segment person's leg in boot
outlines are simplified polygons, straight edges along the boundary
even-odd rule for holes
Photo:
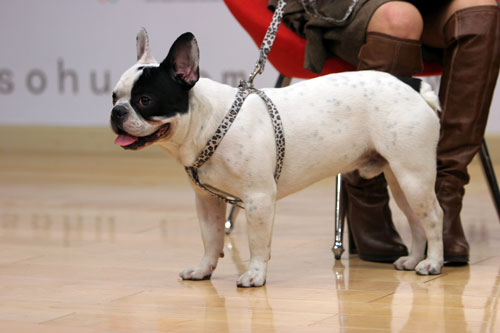
[[[393,224],[389,205],[389,196],[387,188],[387,183],[383,175],[368,180],[360,177],[358,171],[343,175],[347,201],[346,214],[351,234],[355,244],[350,243],[350,252],[359,254],[360,258],[364,260],[384,262],[392,262],[400,257],[408,254],[407,250]],[[373,15],[368,25],[366,40],[359,53],[358,71],[371,69],[383,71],[399,76],[405,76],[409,77],[422,71],[423,66],[419,39],[422,31],[422,19],[417,9],[407,2],[389,2],[379,7]],[[357,248],[352,252],[353,244]]]
[[[469,181],[467,166],[480,148],[484,134],[491,102],[500,66],[500,11],[495,0],[460,0],[449,3],[439,15],[435,15],[430,20],[429,29],[435,28],[435,32],[427,29],[427,17],[424,35],[424,42],[440,47],[435,39],[437,35],[443,43],[444,55],[444,66],[439,95],[443,110],[441,117],[441,135],[438,147],[438,175],[436,185],[436,192],[444,213],[443,237],[444,245],[444,261],[450,263],[467,263],[469,259],[469,245],[464,234],[460,217],[465,186]],[[443,35],[439,36],[436,31],[443,31]]]

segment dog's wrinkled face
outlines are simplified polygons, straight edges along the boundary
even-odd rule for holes
[[[113,108],[111,114],[111,127],[118,136],[115,143],[126,149],[134,150],[146,147],[157,141],[168,138],[174,133],[176,125],[176,119],[189,111],[189,91],[199,79],[199,52],[196,40],[191,33],[186,33],[180,36],[174,43],[164,61],[159,65],[152,55],[146,31],[142,29],[137,36],[137,56],[138,62],[126,71],[122,76],[113,91]]]

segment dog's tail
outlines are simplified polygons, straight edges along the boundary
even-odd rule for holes
[[[432,88],[430,84],[424,81],[421,81],[420,91],[419,92],[424,99],[432,109],[437,113],[442,110],[441,109],[439,99],[437,95]]]
[[[437,113],[441,111],[441,108],[438,96],[437,95],[432,88],[430,84],[420,79],[408,77],[397,77],[402,81],[410,86],[417,91],[432,109]]]

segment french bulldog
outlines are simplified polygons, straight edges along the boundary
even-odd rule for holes
[[[436,175],[436,149],[439,136],[438,98],[427,83],[419,81],[414,88],[392,75],[375,71],[360,71],[328,75],[300,82],[284,88],[263,89],[279,110],[283,125],[286,147],[280,179],[275,182],[276,146],[272,123],[265,104],[255,93],[248,96],[230,129],[213,155],[198,171],[199,181],[242,199],[245,210],[251,258],[247,270],[237,281],[237,287],[256,287],[265,285],[275,214],[276,201],[324,178],[355,170],[367,179],[384,173],[397,204],[407,217],[412,230],[412,242],[408,256],[399,258],[394,264],[397,270],[414,270],[421,275],[440,274],[443,267],[442,212],[434,191]],[[191,166],[216,130],[232,104],[238,89],[199,76],[199,47],[192,33],[182,34],[173,44],[164,60],[159,64],[152,55],[147,33],[143,28],[137,35],[137,63],[124,72],[113,90],[113,107],[111,113],[111,127],[117,135],[115,143],[128,150],[138,150],[153,144],[161,147],[184,167]],[[186,280],[201,280],[210,278],[223,254],[226,203],[193,184],[200,227],[205,251],[199,266],[184,270],[179,276]]]

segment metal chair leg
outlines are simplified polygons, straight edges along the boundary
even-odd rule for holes
[[[482,164],[483,170],[487,179],[489,187],[490,192],[492,197],[500,220],[500,192],[498,186],[497,179],[495,174],[493,165],[490,157],[485,139],[483,139],[481,147],[479,153]]]
[[[334,253],[335,259],[340,260],[341,256],[344,251],[343,242],[343,238],[344,220],[345,214],[343,198],[342,179],[342,175],[339,173],[336,178],[336,191],[335,214],[335,237],[334,244],[332,248],[332,252]]]
[[[240,208],[234,205],[232,205],[228,216],[225,223],[225,234],[228,235],[229,235],[234,227],[234,221],[235,221]]]

